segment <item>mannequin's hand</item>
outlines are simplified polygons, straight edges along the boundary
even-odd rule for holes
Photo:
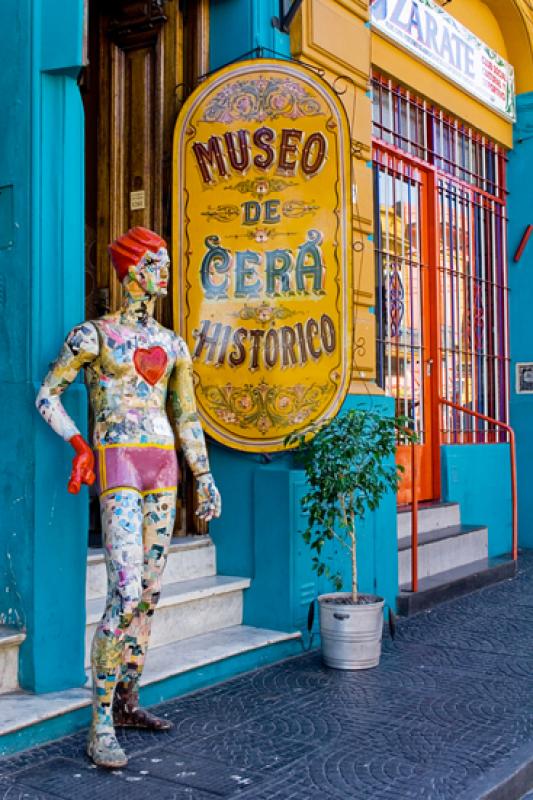
[[[68,491],[76,495],[80,490],[82,483],[89,485],[93,484],[95,480],[94,465],[94,456],[92,451],[81,435],[75,435],[69,441],[77,453],[73,460],[73,464],[70,479],[68,485]]]
[[[212,519],[220,516],[221,512],[221,498],[212,476],[211,473],[207,473],[197,478],[197,509],[196,514],[203,521],[208,522]]]

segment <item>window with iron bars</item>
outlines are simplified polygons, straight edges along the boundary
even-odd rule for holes
[[[427,302],[422,287],[427,285],[424,270],[429,280],[437,281],[438,315],[437,345],[440,392],[446,400],[504,422],[508,419],[509,388],[508,299],[506,237],[506,150],[492,140],[386,77],[376,74],[373,79],[373,126],[375,174],[378,360],[378,383],[397,399],[398,411],[411,417],[423,443],[424,439],[424,368],[429,350],[428,332],[422,323]],[[505,440],[505,434],[494,425],[476,420],[465,414],[443,406],[439,413],[441,441],[451,443],[487,443]],[[434,208],[435,224],[430,228],[424,221],[424,206]],[[427,236],[434,238],[424,250],[421,226],[428,226]],[[422,191],[421,173],[429,175]]]

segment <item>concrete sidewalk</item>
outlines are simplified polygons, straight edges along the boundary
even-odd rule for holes
[[[325,669],[316,651],[161,705],[158,710],[176,724],[171,733],[121,732],[120,737],[131,761],[125,770],[107,772],[93,767],[84,755],[85,732],[0,760],[0,796],[6,800],[146,800],[215,800],[219,798],[250,800],[416,800],[516,800],[533,788],[533,551],[520,556],[518,577],[399,623],[396,640],[385,639],[380,667],[356,674]]]

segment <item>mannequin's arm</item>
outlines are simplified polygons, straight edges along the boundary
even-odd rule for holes
[[[43,418],[57,434],[72,445],[76,452],[69,487],[70,492],[77,493],[82,483],[90,484],[94,482],[94,459],[91,449],[62,404],[61,395],[75,379],[80,369],[92,362],[99,353],[98,335],[93,324],[88,322],[75,327],[68,335],[60,353],[44,380],[36,399],[36,407]]]
[[[197,480],[198,510],[197,515],[207,521],[220,515],[221,507],[220,496],[211,475],[204,435],[196,407],[192,374],[192,362],[186,344],[182,339],[178,337],[176,363],[170,381],[170,397],[174,416],[177,427],[181,447],[190,468]]]

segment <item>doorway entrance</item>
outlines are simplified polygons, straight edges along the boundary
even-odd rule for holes
[[[429,298],[431,289],[429,263],[427,175],[423,169],[400,156],[376,148],[374,155],[374,192],[376,207],[377,309],[377,368],[378,380],[388,394],[396,399],[396,414],[406,417],[418,436],[416,449],[419,500],[429,500],[435,496],[434,465],[436,459],[434,429],[435,410],[432,401],[435,355],[432,346],[432,330]],[[405,470],[399,498],[399,503],[410,502],[411,448],[400,444],[397,457]]]
[[[377,355],[377,382],[396,400],[396,413],[405,416],[420,439],[415,448],[417,463],[417,498],[422,502],[440,499],[440,445],[445,444],[485,444],[503,441],[505,435],[492,422],[474,422],[469,415],[440,403],[440,398],[502,422],[508,421],[509,389],[508,296],[506,237],[506,152],[500,145],[384,76],[373,77],[373,102]],[[410,448],[399,446],[398,461],[406,467],[398,495],[399,505],[412,502]]]
[[[121,288],[110,262],[107,247],[118,235],[135,226],[143,226],[158,232],[170,243],[171,223],[172,138],[176,116],[185,98],[193,89],[199,77],[208,71],[209,0],[156,0],[145,4],[134,0],[88,0],[87,65],[80,81],[85,117],[86,260],[86,318],[91,319],[116,310],[121,304]],[[185,479],[182,484],[181,515],[178,508],[175,534],[195,531],[194,504],[190,489],[192,482]],[[90,543],[100,545],[98,498],[91,493]],[[173,328],[171,290],[167,298],[157,302],[156,317],[166,327]]]

